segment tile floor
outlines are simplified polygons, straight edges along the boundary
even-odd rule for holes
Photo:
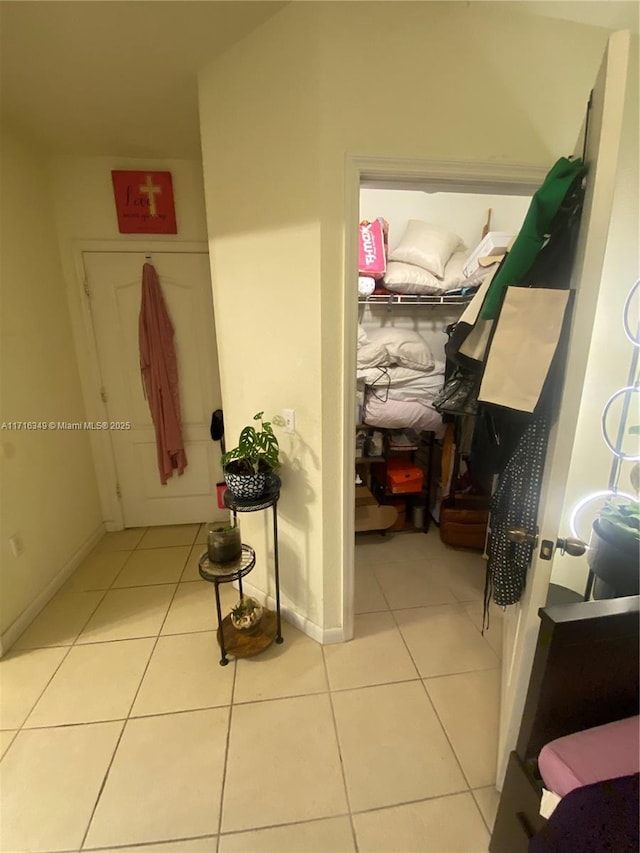
[[[93,850],[186,853],[193,851],[303,853],[362,851],[485,853],[498,799],[494,786],[500,668],[501,615],[496,609],[488,632],[481,636],[484,562],[477,554],[443,546],[434,527],[429,534],[362,535],[356,547],[356,628],[353,642],[323,647],[285,623],[285,642],[254,658],[218,666],[213,591],[197,574],[197,560],[203,549],[204,526],[188,525],[108,534],[0,663],[1,852]],[[235,590],[222,586],[225,610],[236,597]]]

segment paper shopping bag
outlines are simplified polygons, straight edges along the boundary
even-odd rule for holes
[[[490,346],[478,398],[481,401],[524,412],[532,413],[537,405],[553,358],[559,343],[570,294],[569,290],[517,287],[508,287]]]

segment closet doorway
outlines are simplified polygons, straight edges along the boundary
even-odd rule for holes
[[[356,286],[358,221],[382,217],[389,223],[389,252],[400,242],[409,219],[425,221],[457,234],[469,253],[479,242],[491,208],[491,230],[517,232],[527,211],[531,196],[543,181],[547,169],[497,164],[418,162],[403,162],[363,158],[351,161],[348,257],[349,261],[348,290],[345,300],[345,363],[346,367],[345,384],[345,535],[344,622],[346,638],[353,635],[354,613],[354,533],[353,528],[354,482],[350,474],[354,471],[356,455],[355,441],[349,441],[355,433],[363,382],[356,382],[356,334],[378,327],[404,329],[419,334],[443,369],[444,365],[445,327],[458,319],[470,297],[453,296],[417,297],[412,294],[365,298],[359,294]],[[438,537],[438,529],[432,524],[428,537]],[[406,528],[411,528],[411,500]]]

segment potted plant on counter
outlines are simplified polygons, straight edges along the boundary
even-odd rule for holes
[[[594,598],[601,599],[637,595],[640,589],[640,502],[622,498],[613,498],[608,500],[593,523],[591,540],[587,558],[589,567],[595,578],[593,590]]]
[[[237,498],[244,500],[256,500],[264,494],[268,485],[268,475],[279,466],[279,444],[270,422],[263,420],[263,412],[258,412],[252,420],[260,422],[259,429],[252,425],[245,426],[240,433],[237,447],[222,454],[222,463],[226,485]]]

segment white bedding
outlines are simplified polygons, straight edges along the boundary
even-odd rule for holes
[[[366,385],[375,390],[377,396],[383,399],[387,397],[391,399],[409,401],[423,401],[427,402],[434,399],[442,388],[444,381],[444,364],[436,362],[433,371],[429,373],[399,366],[387,367],[383,366],[363,369],[358,369],[357,378],[364,381]]]
[[[391,429],[414,429],[418,431],[433,431],[439,439],[444,435],[444,427],[441,415],[437,412],[427,402],[395,400],[389,397],[384,402],[376,397],[371,391],[367,391],[365,398],[364,422],[372,426]]]

